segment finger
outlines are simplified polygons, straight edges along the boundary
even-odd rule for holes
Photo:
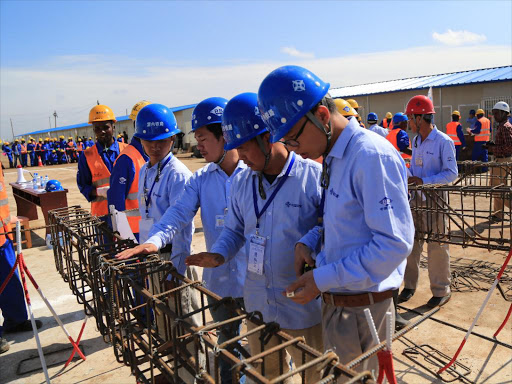
[[[315,265],[315,261],[312,257],[311,254],[306,254],[305,257],[306,263],[311,267],[313,267]]]
[[[296,259],[294,263],[294,267],[297,279],[298,278],[302,275],[302,273],[303,269],[305,264],[303,260],[298,259],[298,260]]]
[[[286,292],[295,292],[298,288],[303,286],[302,282],[301,284],[301,279],[298,279],[287,287],[285,288]]]

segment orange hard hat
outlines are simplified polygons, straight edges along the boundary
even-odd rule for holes
[[[97,122],[102,121],[111,121],[115,122],[117,121],[113,112],[108,106],[99,104],[95,106],[90,110],[89,115],[89,123]]]

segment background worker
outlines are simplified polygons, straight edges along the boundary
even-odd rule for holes
[[[38,164],[40,158],[42,162],[42,164],[44,164],[43,151],[43,144],[44,146],[43,140],[42,138],[38,138],[38,144],[37,142],[35,151],[36,153],[36,160]]]
[[[229,100],[222,117],[222,126],[228,149],[237,148],[239,156],[249,168],[237,175],[232,185],[231,202],[224,229],[210,251],[187,257],[187,264],[208,267],[217,267],[231,261],[244,245],[247,259],[247,272],[244,288],[244,303],[248,312],[257,311],[262,312],[264,322],[277,322],[285,332],[294,337],[304,337],[307,344],[318,350],[323,350],[320,308],[320,300],[315,300],[304,306],[295,303],[280,294],[296,278],[293,268],[295,243],[317,224],[321,202],[321,193],[319,185],[321,171],[319,163],[304,159],[294,153],[289,153],[281,143],[273,143],[262,119],[257,104],[257,95],[253,93],[242,93]],[[265,377],[272,379],[289,370],[289,366],[275,354],[265,359]],[[252,355],[261,353],[261,342],[256,334],[247,337]],[[321,374],[312,368],[306,371],[306,382],[318,382]],[[302,354],[294,348],[286,349],[297,365],[302,365]],[[269,349],[277,345],[278,339],[274,337],[264,346]],[[248,322],[248,332],[255,327]]]
[[[30,159],[30,163],[31,167],[37,166],[37,160],[35,151],[36,147],[35,141],[32,137],[31,139],[30,137],[29,142],[27,145],[27,151]]]
[[[313,261],[312,251],[317,247],[319,237],[308,234],[301,239],[295,250],[295,269],[298,276],[304,264],[315,264],[316,268],[303,274],[286,288],[286,293],[294,292],[293,302],[303,304],[308,303],[320,294],[322,298],[322,324],[325,349],[335,348],[341,363],[346,363],[374,346],[364,313],[365,307],[370,309],[381,339],[385,338],[385,315],[387,311],[394,312],[392,294],[401,284],[407,256],[411,250],[414,232],[408,201],[405,164],[385,139],[359,127],[355,119],[348,120],[338,112],[333,101],[327,94],[329,85],[307,69],[295,66],[285,66],[272,71],[260,85],[258,96],[260,110],[274,141],[284,140],[290,150],[312,157],[324,156],[321,184],[325,192],[325,204],[323,218],[323,231],[323,249]],[[370,370],[378,367],[377,359],[373,357],[368,361]],[[296,92],[291,85],[300,83],[305,91]]]
[[[378,120],[378,117],[376,113],[370,112],[367,117],[368,128],[369,130],[374,132],[385,138],[386,138],[389,133],[388,129],[382,127],[377,124]]]
[[[477,161],[488,162],[488,151],[484,145],[484,144],[490,140],[491,128],[491,124],[489,119],[484,116],[485,113],[483,109],[478,109],[476,112],[476,120],[474,129],[467,128],[467,132],[474,136],[475,141],[472,153],[472,161]],[[488,168],[482,168],[482,172],[486,172]]]
[[[461,116],[459,111],[455,110],[452,114],[452,121],[446,125],[446,133],[453,141],[455,146],[456,154],[456,159],[458,162],[460,155],[460,151],[466,149],[466,142],[464,136],[463,130],[461,125],[459,122]]]
[[[231,197],[231,186],[235,176],[248,167],[239,158],[236,150],[227,145],[222,133],[221,117],[228,100],[218,97],[213,97],[201,101],[192,111],[192,131],[198,143],[198,149],[209,164],[195,172],[186,184],[184,192],[176,203],[166,211],[161,220],[153,225],[149,239],[143,244],[119,254],[119,258],[130,257],[139,253],[149,254],[156,252],[166,244],[171,243],[175,234],[180,232],[184,227],[192,222],[199,208],[201,208],[201,221],[203,225],[207,252],[212,247],[224,227],[225,217],[229,208]],[[247,266],[245,251],[242,249],[231,261],[217,268],[205,269],[202,274],[205,287],[221,297],[233,297],[239,307],[243,308],[243,288]],[[218,332],[218,345],[239,335],[241,322],[234,323],[222,328],[222,332]],[[214,322],[224,321],[235,315],[224,306],[209,308]],[[222,384],[232,383],[231,365],[222,359],[219,360]],[[208,304],[213,305],[215,301],[208,297]],[[235,349],[232,353],[241,358]],[[239,382],[245,382],[245,375]]]
[[[448,184],[455,180],[458,173],[453,140],[445,134],[437,129],[432,122],[435,111],[432,101],[427,96],[419,95],[411,98],[407,105],[405,113],[409,119],[409,125],[413,132],[417,134],[413,140],[412,160],[410,169],[412,176],[408,178],[408,183],[417,185],[428,184]],[[427,245],[428,268],[432,298],[427,302],[427,306],[432,307],[441,306],[447,303],[451,296],[450,284],[451,280],[450,267],[449,245],[430,241]],[[420,259],[424,241],[415,239],[413,249],[407,260],[404,280],[405,286],[399,297],[400,302],[408,301],[414,294],[418,285]],[[428,224],[440,231],[444,231],[446,225],[444,215],[416,211],[413,216],[415,227],[426,229]],[[424,201],[420,198],[413,198],[410,204],[435,206],[435,202],[429,201],[430,197]]]
[[[137,241],[139,241],[139,224],[141,217],[139,212],[138,191],[140,172],[143,165],[148,161],[149,157],[145,153],[139,138],[134,136],[131,142],[120,154],[114,163],[110,178],[110,187],[107,193],[108,206],[114,205],[116,210],[120,211],[131,210],[137,211],[126,212],[129,225]],[[129,116],[132,121],[135,129],[135,121],[138,113],[142,108],[151,103],[145,100],[135,104]]]
[[[14,167],[16,168],[18,164],[18,161],[21,165],[21,146],[18,139],[15,139],[13,144],[12,145],[12,151],[14,159]]]
[[[408,119],[407,116],[400,112],[393,116],[392,128],[391,129],[386,137],[386,138],[393,146],[396,150],[400,152],[401,157],[406,161],[408,165],[411,158],[412,152],[410,148],[410,144],[409,137],[406,131],[408,123]]]
[[[76,155],[76,145],[74,142],[72,137],[68,137],[68,140],[66,144],[66,153],[68,160],[68,162],[72,163],[76,161],[77,160]]]
[[[475,109],[471,109],[469,112],[469,116],[466,122],[469,126],[468,128],[473,129],[475,128],[475,125],[477,121]]]
[[[3,152],[8,159],[10,168],[14,168],[12,152],[12,149],[9,142],[7,141],[3,143],[2,148]]]
[[[86,147],[82,139],[83,138],[78,137],[76,145],[77,146],[76,151],[77,149],[77,161],[78,163],[78,159],[86,148]]]
[[[48,159],[48,164],[53,165],[58,164],[58,157],[57,152],[54,148],[49,154]]]
[[[391,112],[387,112],[384,119],[381,121],[380,126],[382,126],[382,127],[390,130],[393,129],[393,125],[392,121],[393,115]]]
[[[20,158],[22,167],[24,167],[24,168],[28,166],[28,153],[27,148],[26,141],[23,137],[21,140],[20,147],[21,148],[20,153]]]
[[[512,124],[509,122],[507,117],[510,112],[510,108],[508,104],[502,101],[495,104],[492,110],[494,119],[498,124],[495,137],[495,141],[487,143],[490,153],[494,155],[495,161],[499,163],[508,162],[512,162]],[[508,201],[504,202],[500,197],[495,196],[493,205],[494,213],[491,218],[492,221],[499,222],[504,219],[505,207],[510,208]],[[503,183],[503,184],[507,185],[507,173],[505,167],[491,167],[491,186],[495,186]]]
[[[352,99],[348,99],[347,101],[352,108],[354,109],[357,114],[357,116],[356,117],[358,121],[360,126],[363,128],[365,128],[365,126],[360,116],[359,109],[360,108],[356,100]]]
[[[77,184],[80,191],[91,204],[91,212],[92,214],[105,220],[105,216],[108,215],[108,207],[106,193],[98,194],[98,188],[109,186],[110,177],[114,162],[126,145],[115,141],[113,136],[114,134],[116,118],[111,109],[105,105],[96,105],[91,110],[89,114],[89,122],[93,127],[97,141],[94,146],[88,148],[80,158],[78,162]]]

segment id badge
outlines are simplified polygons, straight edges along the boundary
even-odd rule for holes
[[[266,238],[261,236],[256,235],[252,235],[250,242],[249,256],[248,265],[248,270],[259,275],[263,275],[263,266]]]
[[[154,223],[154,219],[152,218],[142,218],[139,223],[139,243],[141,244],[145,242],[149,237],[149,233]]]
[[[224,226],[225,216],[223,215],[216,215],[215,218],[215,228],[223,228]]]
[[[422,156],[416,156],[415,159],[415,165],[421,167],[423,166],[423,160]]]

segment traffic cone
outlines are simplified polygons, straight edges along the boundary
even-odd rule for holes
[[[38,156],[38,165],[39,167],[43,167],[43,162],[42,164],[41,158],[42,157]]]

